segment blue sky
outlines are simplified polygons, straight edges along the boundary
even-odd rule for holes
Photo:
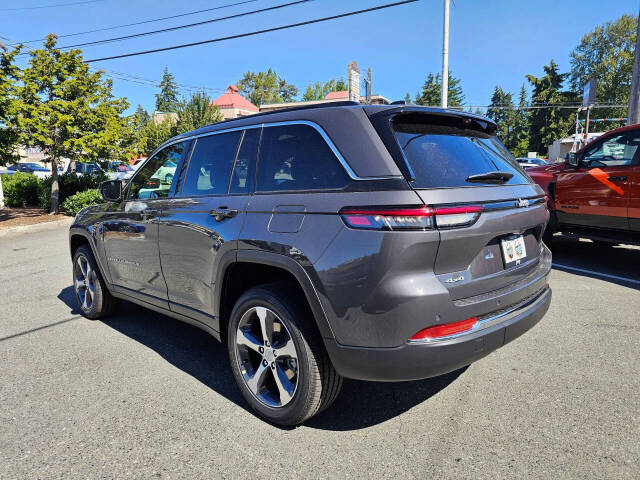
[[[373,72],[373,91],[394,100],[403,99],[407,92],[414,96],[429,72],[438,72],[441,67],[443,0],[422,0],[415,3],[343,19],[241,39],[160,53],[96,63],[92,67],[158,81],[166,65],[182,85],[209,87],[208,93],[214,98],[249,70],[256,71],[272,68],[302,92],[308,83],[346,76],[346,63],[355,59],[363,72],[371,65]],[[582,36],[596,26],[626,13],[637,14],[639,0],[529,0],[455,0],[451,7],[450,69],[461,78],[467,104],[487,105],[496,84],[516,94],[528,73],[541,75],[543,66],[553,58],[565,72],[569,70],[569,52],[578,45]],[[0,36],[16,41],[37,39],[50,32],[65,34],[128,23],[232,3],[239,0],[101,0],[90,3],[23,10],[6,10],[10,8],[76,3],[80,0],[24,0],[0,3]],[[311,2],[261,14],[133,40],[86,48],[84,54],[87,59],[207,39],[297,22],[388,3],[393,0],[316,0]],[[194,22],[284,3],[289,0],[258,0],[253,3],[161,22],[60,39],[59,46]],[[114,93],[127,97],[133,108],[139,103],[153,111],[155,87],[114,78]]]

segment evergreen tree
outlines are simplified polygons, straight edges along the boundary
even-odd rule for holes
[[[573,110],[556,108],[558,104],[578,102],[577,96],[573,93],[561,90],[564,81],[569,75],[559,73],[557,64],[551,59],[550,65],[544,67],[545,75],[538,78],[532,75],[526,75],[527,79],[533,87],[531,102],[534,107],[546,107],[533,109],[529,115],[529,150],[543,152],[556,140],[568,135],[575,120]]]
[[[326,95],[333,91],[344,91],[348,89],[343,79],[332,79],[324,83],[320,82],[316,82],[312,85],[308,85],[303,97],[303,101],[315,101],[324,99]]]
[[[156,111],[163,112],[175,112],[179,104],[178,95],[178,86],[173,75],[169,72],[167,67],[165,67],[162,79],[158,86],[160,89],[160,94],[155,94],[156,100]]]
[[[526,107],[527,107],[527,94],[524,83],[520,91],[518,102],[518,108],[515,110],[513,118],[512,141],[511,152],[517,157],[525,156],[529,150],[529,119]]]
[[[120,156],[122,147],[121,142],[122,134],[126,126],[120,114],[128,108],[127,100],[113,97],[111,81],[103,79],[103,71],[91,72],[82,58],[80,50],[61,51],[55,48],[57,37],[51,34],[46,37],[44,48],[31,51],[29,63],[22,73],[22,81],[17,92],[18,112],[15,128],[19,132],[21,144],[38,147],[47,153],[47,161],[51,162],[52,177],[50,210],[53,214],[58,211],[59,188],[58,169],[59,161],[64,157],[77,161],[92,161]]]
[[[497,136],[505,145],[509,149],[513,148],[511,136],[512,123],[514,115],[514,106],[511,93],[505,92],[500,86],[496,86],[491,99],[491,103],[488,108],[486,116],[494,121],[498,126]]]
[[[407,105],[412,104],[411,95],[407,92],[404,98],[404,100]]]
[[[431,72],[427,78],[421,92],[416,95],[415,103],[418,105],[433,106],[439,107],[441,103],[441,93],[442,85],[440,72],[434,76]],[[461,85],[461,80],[455,77],[449,71],[448,88],[448,108],[461,109],[465,98]]]

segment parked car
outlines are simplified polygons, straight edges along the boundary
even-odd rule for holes
[[[15,173],[16,171],[33,174],[40,178],[45,178],[51,175],[51,169],[38,164],[36,163],[26,162],[13,165],[7,167],[7,171]]]
[[[520,165],[520,166],[526,169],[539,166],[548,165],[552,164],[551,160],[538,158],[521,157],[515,158]]]
[[[81,210],[69,230],[75,294],[81,311],[87,318],[101,318],[114,309],[117,299],[127,299],[203,329],[227,345],[233,375],[244,398],[258,414],[276,424],[297,425],[330,405],[339,393],[343,377],[381,381],[417,380],[463,368],[523,334],[543,318],[552,297],[547,281],[552,254],[540,240],[549,216],[543,190],[532,182],[496,137],[496,125],[486,118],[462,112],[411,106],[363,106],[350,101],[326,105],[277,111],[219,123],[177,136],[162,145],[125,185],[120,181],[103,182],[100,189],[105,203]],[[169,188],[161,188],[168,162],[175,165]]]
[[[108,167],[106,174],[111,179],[117,179],[125,181],[129,180],[132,176],[135,171],[131,166],[125,163],[121,162],[113,161],[114,162],[109,162]]]
[[[640,244],[640,152],[637,148],[640,144],[640,124],[618,128],[606,133],[586,145],[576,153],[570,155],[567,161],[547,166],[527,169],[527,174],[547,192],[551,217],[545,237],[548,242],[552,241],[554,233],[560,232],[568,236],[588,238],[598,242]]]
[[[96,162],[75,162],[75,168],[71,162],[68,167],[68,172],[74,172],[78,175],[83,175],[87,174],[91,175],[98,174],[106,174],[105,170]]]

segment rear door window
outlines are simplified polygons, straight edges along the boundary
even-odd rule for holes
[[[469,176],[498,171],[506,171],[514,176],[504,184],[524,184],[530,182],[522,168],[495,135],[489,135],[480,129],[474,129],[473,124],[465,125],[464,120],[456,117],[438,119],[438,123],[432,123],[426,115],[407,115],[395,120],[392,125],[396,139],[415,176],[412,186],[416,188],[431,188],[477,186],[485,183],[471,182],[466,181]]]
[[[255,169],[259,142],[261,130],[260,128],[253,128],[245,131],[232,173],[229,194],[247,194],[251,192],[253,187],[253,181],[255,177]]]
[[[281,191],[326,190],[341,189],[349,183],[348,176],[334,153],[317,130],[308,125],[294,124],[289,125],[269,127],[265,125],[262,136],[259,157],[256,191]]]
[[[184,182],[182,196],[215,195],[223,195],[227,193],[231,171],[235,158],[242,131],[236,131],[228,133],[209,136],[198,138],[191,157]]]

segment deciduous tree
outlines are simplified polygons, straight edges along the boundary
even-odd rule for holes
[[[177,110],[178,116],[178,120],[176,126],[176,134],[183,133],[192,130],[214,123],[221,121],[223,117],[217,106],[212,105],[212,99],[203,92],[197,92],[187,99],[183,99],[178,106]]]
[[[270,68],[267,72],[254,72],[248,71],[236,84],[239,90],[240,94],[244,96],[256,106],[271,103],[277,103],[294,100],[298,93],[297,87],[288,83]]]

